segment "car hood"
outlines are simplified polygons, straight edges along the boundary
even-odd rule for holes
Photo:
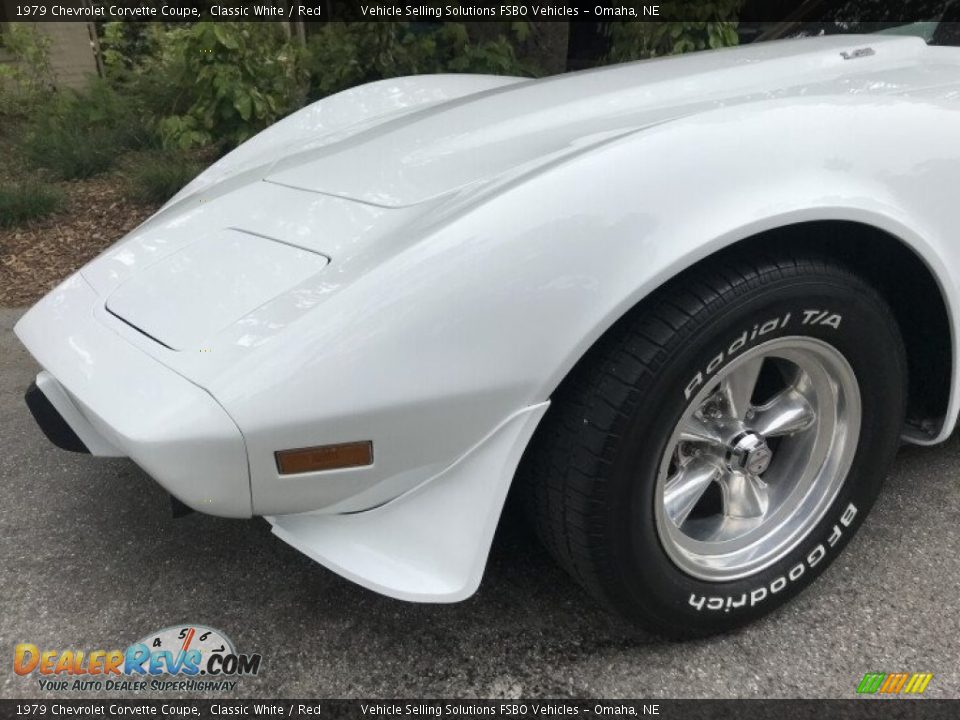
[[[268,182],[388,207],[415,205],[470,186],[522,172],[600,143],[662,122],[725,105],[794,96],[907,93],[957,83],[957,60],[915,38],[869,35],[800,39],[628,64],[509,85],[429,106],[335,138],[319,136],[278,160],[263,173]]]

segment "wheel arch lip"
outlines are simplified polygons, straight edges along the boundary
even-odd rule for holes
[[[960,352],[960,317],[956,310],[960,295],[957,290],[957,274],[950,272],[940,249],[943,243],[933,243],[911,223],[886,213],[860,207],[820,205],[800,208],[750,221],[721,233],[676,255],[645,277],[643,282],[613,305],[608,310],[545,380],[539,392],[543,397],[550,397],[583,356],[628,312],[684,272],[765,233],[803,225],[827,222],[849,223],[885,233],[911,252],[924,266],[935,283],[946,315],[950,332],[950,386],[946,413],[941,426],[933,437],[906,428],[902,439],[916,445],[933,445],[945,441],[955,429],[960,411],[960,367],[957,362]]]

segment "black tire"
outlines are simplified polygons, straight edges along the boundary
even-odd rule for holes
[[[846,268],[816,257],[775,256],[759,259],[729,253],[686,272],[642,303],[612,328],[578,364],[554,395],[552,405],[524,459],[520,474],[525,505],[542,541],[561,564],[579,583],[610,608],[658,634],[676,638],[703,636],[731,629],[764,615],[801,591],[833,561],[867,515],[899,444],[906,402],[906,359],[902,340],[891,309],[872,287]],[[690,382],[742,330],[791,313],[788,324],[747,342],[742,350],[779,336],[806,336],[826,342],[841,353],[855,373],[862,404],[860,433],[847,477],[823,516],[785,557],[747,577],[726,581],[704,581],[678,568],[666,553],[656,528],[654,504],[657,473],[671,433],[688,402],[683,392]],[[805,309],[836,309],[843,322],[800,324]]]

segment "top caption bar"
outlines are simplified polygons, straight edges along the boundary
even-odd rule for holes
[[[312,22],[335,21],[403,22],[446,21],[495,22],[529,21],[546,22],[647,22],[712,21],[706,5],[694,0],[674,0],[660,3],[620,2],[486,2],[450,1],[390,2],[379,0],[346,2],[326,0],[292,0],[213,2],[206,0],[72,0],[27,2],[0,0],[0,20],[11,22],[95,22],[118,21],[160,22],[231,21],[297,21]],[[815,5],[818,15],[829,14],[834,21],[892,23],[939,20],[949,13],[953,0],[820,0],[743,0],[739,20],[773,22],[800,19]]]

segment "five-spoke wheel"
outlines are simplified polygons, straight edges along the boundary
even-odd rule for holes
[[[657,516],[658,532],[667,554],[688,573],[707,580],[735,579],[777,561],[818,521],[834,497],[850,464],[859,434],[860,398],[856,378],[846,359],[829,344],[807,337],[785,337],[760,344],[732,361],[688,403],[668,443],[659,469]]]

